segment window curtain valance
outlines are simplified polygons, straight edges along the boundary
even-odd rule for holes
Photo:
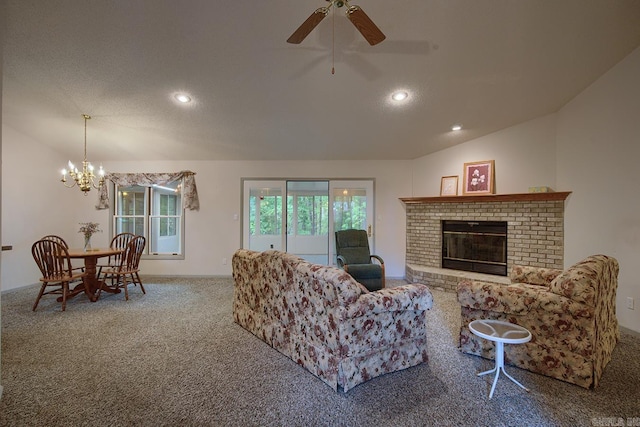
[[[184,208],[191,210],[199,210],[199,201],[195,179],[195,173],[190,171],[182,171],[175,173],[105,173],[105,180],[108,180],[119,186],[139,186],[150,187],[154,185],[163,185],[184,179],[184,185],[181,192],[183,199]],[[108,185],[103,185],[98,192],[99,196],[98,204],[96,205],[96,209],[105,209],[109,208],[109,204]]]

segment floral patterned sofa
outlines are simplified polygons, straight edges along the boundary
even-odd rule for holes
[[[233,256],[234,297],[233,314],[235,322],[315,375],[335,390],[340,386],[344,392],[363,382],[386,373],[401,370],[427,361],[426,329],[425,312],[432,307],[432,296],[426,285],[412,284],[370,292],[343,270],[334,267],[312,264],[296,256],[278,251],[258,252],[240,249]]]
[[[618,271],[619,267],[616,259],[603,255],[593,255],[570,267],[567,271],[521,266],[515,266],[511,273],[512,285],[466,280],[459,282],[457,289],[461,310],[460,348],[463,352],[494,359],[494,344],[474,335],[469,331],[468,324],[475,319],[496,319],[518,324],[528,329],[532,335],[531,341],[525,344],[505,345],[505,362],[535,372],[587,388],[596,388],[606,366],[611,359],[612,352],[619,338],[619,332],[615,309]]]

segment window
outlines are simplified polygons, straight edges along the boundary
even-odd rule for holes
[[[295,211],[297,219],[296,222],[295,234],[303,236],[326,236],[328,233],[328,195],[296,195],[288,197],[288,219],[289,223],[293,223],[292,219]]]
[[[334,219],[334,226],[335,230],[357,229],[365,229],[370,222],[367,219],[367,197],[366,190],[357,188],[353,189],[344,189],[338,188],[334,190],[334,201],[333,205]]]
[[[155,258],[159,256],[163,258],[183,258],[183,234],[184,222],[182,199],[180,192],[181,180],[161,186],[155,185],[151,187],[135,186],[120,186],[116,185],[113,218],[113,229],[114,235],[123,232],[129,232],[146,237],[145,255]]]

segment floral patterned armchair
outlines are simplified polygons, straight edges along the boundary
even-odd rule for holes
[[[233,256],[234,297],[233,312],[235,322],[319,378],[335,390],[340,386],[345,392],[359,384],[386,373],[401,370],[427,361],[426,328],[426,312],[433,304],[432,296],[427,286],[419,284],[411,284],[370,292],[342,269],[310,263],[294,255],[276,251],[258,252],[240,249]]]
[[[495,358],[493,344],[469,332],[468,324],[475,319],[496,319],[511,322],[527,328],[532,333],[532,340],[526,344],[505,346],[505,362],[538,373],[572,383],[587,388],[596,388],[606,366],[611,359],[612,352],[619,338],[619,332],[615,309],[615,304],[619,266],[616,259],[603,255],[593,255],[574,265],[565,271],[522,266],[514,266],[511,273],[511,285],[468,280],[461,281],[457,286],[458,300],[461,305],[460,351],[491,359]]]

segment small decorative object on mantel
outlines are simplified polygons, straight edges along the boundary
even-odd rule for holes
[[[495,193],[494,182],[495,178],[494,175],[494,160],[488,160],[486,161],[464,163],[464,176],[463,195],[482,195],[493,194]]]
[[[91,250],[91,236],[97,232],[103,232],[99,228],[99,224],[92,222],[87,222],[85,223],[80,223],[81,227],[80,226],[79,232],[84,234],[84,252]]]
[[[543,186],[539,186],[541,187],[529,187],[529,193],[546,193],[553,192],[553,190],[549,187]]]
[[[443,176],[441,179],[441,183],[440,196],[457,196],[458,192],[458,176]]]

